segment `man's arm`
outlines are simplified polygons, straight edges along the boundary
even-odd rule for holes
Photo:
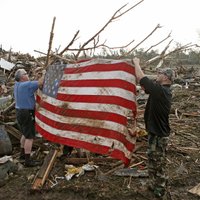
[[[132,59],[134,60],[133,61],[135,68],[136,77],[138,82],[139,83],[141,79],[145,76],[140,66],[140,59],[136,57]]]
[[[40,89],[42,89],[43,88],[44,78],[45,77],[42,77],[38,79],[39,90]]]
[[[43,87],[44,82],[44,78],[46,71],[47,70],[43,70],[40,75],[39,77],[38,75],[38,81],[39,89],[42,89]]]

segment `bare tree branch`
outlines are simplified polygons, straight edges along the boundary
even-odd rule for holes
[[[69,50],[69,48],[74,42],[74,41],[78,39],[77,37],[80,31],[78,30],[70,42],[59,54],[59,56],[62,56],[65,51]]]
[[[163,59],[170,55],[176,52],[177,52],[189,49],[193,47],[193,46],[197,46],[195,44],[191,44],[191,43],[184,45],[175,49],[174,50],[167,53],[166,52],[170,45],[170,43],[174,40],[171,40],[162,52],[161,54],[145,62],[144,66],[147,66],[159,60],[165,60]]]
[[[152,35],[158,28],[162,28],[159,23],[153,30],[153,32],[152,30],[150,34],[149,34],[140,42],[138,44],[125,54],[127,56],[128,55],[140,45]],[[123,56],[124,56],[124,55],[123,54]],[[121,57],[120,56],[120,58],[121,58]]]
[[[45,67],[47,67],[49,63],[49,55],[51,50],[52,44],[54,33],[53,32],[55,24],[56,16],[55,18],[54,16],[51,30],[49,42],[49,46],[47,54],[46,62]]]
[[[109,49],[115,49],[126,48],[132,44],[135,40],[133,40],[127,44],[123,46],[117,47],[110,47],[106,45],[101,45]]]
[[[94,43],[92,47],[84,48],[83,47],[82,51],[92,50],[96,50],[94,49],[101,47],[105,47],[109,49],[114,49],[127,48],[131,44],[136,40],[134,40],[123,46],[117,47],[110,47],[104,44],[107,42],[105,40],[102,44],[98,45],[96,44],[99,42],[95,42],[95,41],[94,39]],[[79,51],[80,49],[79,48],[75,48],[75,49],[70,48],[67,50],[72,51]]]
[[[154,48],[159,45],[165,41],[169,38],[171,37],[171,33],[170,31],[169,35],[159,42],[157,44],[153,45],[144,52],[147,53],[150,49]]]
[[[161,59],[162,61],[164,58],[166,57],[164,57],[166,52],[170,45],[173,40],[171,40],[164,49],[161,53],[161,54],[147,61],[146,62],[145,64],[146,66],[156,61]]]
[[[52,57],[57,58],[64,61],[68,63],[76,63],[76,61],[71,59],[68,59],[58,55],[54,54],[50,53],[52,54],[48,54]],[[48,55],[46,53],[36,50],[34,50],[36,52],[44,55]]]
[[[80,49],[75,56],[76,58],[76,60],[79,56],[81,52],[85,47],[87,45],[99,35],[100,35],[101,32],[112,22],[116,19],[120,17],[126,13],[131,10],[145,0],[142,0],[136,4],[123,12],[121,14],[117,14],[128,4],[126,4],[116,11],[113,15],[103,27],[93,36],[80,47]]]

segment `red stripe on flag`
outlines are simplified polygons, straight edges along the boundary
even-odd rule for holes
[[[79,148],[83,148],[90,151],[101,154],[103,154],[114,157],[121,160],[127,165],[130,163],[130,159],[127,158],[124,153],[116,149],[112,151],[111,152],[110,147],[105,146],[91,143],[84,141],[77,140],[65,138],[61,137],[56,135],[50,134],[45,130],[41,128],[38,124],[36,124],[36,128],[38,132],[40,132],[43,136],[44,137],[48,140],[53,142],[57,141],[56,142],[61,144],[70,146]]]
[[[39,113],[36,113],[36,117],[41,121],[49,126],[54,128],[58,130],[58,133],[60,129],[61,130],[77,132],[84,134],[87,134],[95,136],[101,136],[103,137],[117,140],[123,143],[130,152],[133,149],[134,145],[126,139],[126,136],[125,136],[121,133],[115,131],[102,128],[98,127],[92,127],[80,125],[57,122],[54,120],[52,120],[43,115]],[[68,139],[67,137],[66,139]]]
[[[120,62],[121,63],[117,63],[109,64],[108,63],[102,64],[95,64],[87,66],[81,67],[74,67],[70,68],[70,67],[65,68],[64,73],[67,74],[83,73],[86,72],[100,72],[117,71],[123,71],[129,73],[133,75],[135,75],[135,68],[129,64],[128,63]]]
[[[117,114],[109,112],[97,111],[82,110],[78,109],[77,110],[73,109],[68,109],[68,104],[64,102],[63,103],[62,107],[55,106],[44,101],[37,95],[37,101],[40,105],[43,108],[49,111],[62,116],[71,117],[87,118],[91,119],[106,120],[118,123],[126,126],[127,124],[127,118],[124,116]]]
[[[105,79],[101,80],[97,79],[99,80],[61,80],[60,85],[60,86],[65,87],[107,87],[120,88],[133,92],[135,95],[136,93],[136,86],[133,84],[129,83],[129,82],[117,79]]]
[[[60,94],[61,93],[57,94],[57,99],[60,100],[70,102],[76,102],[93,103],[97,103],[112,104],[121,106],[135,111],[136,110],[136,106],[135,102],[131,101],[128,100],[117,96],[113,96],[97,95],[76,95]]]

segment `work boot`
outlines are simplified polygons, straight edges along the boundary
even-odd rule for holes
[[[42,162],[40,161],[35,160],[31,159],[30,158],[30,154],[25,154],[25,165],[26,167],[30,167],[41,166],[42,164]]]
[[[67,146],[65,145],[63,149],[63,156],[69,157],[71,155],[73,148],[74,147]]]
[[[20,156],[19,159],[24,161],[25,159],[25,153],[24,148],[21,148]]]

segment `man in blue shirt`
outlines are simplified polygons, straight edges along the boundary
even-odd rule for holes
[[[21,149],[21,153],[20,157],[21,159],[25,159],[25,166],[27,167],[31,167],[36,166],[41,164],[41,163],[31,159],[30,156],[32,149],[33,142],[35,135],[35,119],[34,121],[35,113],[34,114],[35,106],[35,92],[36,92],[38,88],[42,87],[43,83],[43,78],[37,81],[30,81],[27,72],[23,69],[18,69],[15,74],[15,79],[14,92],[15,104],[17,120],[20,126],[21,132],[22,132],[22,136],[20,140]]]
[[[166,195],[167,176],[166,169],[166,150],[170,133],[169,118],[170,111],[172,98],[170,87],[172,83],[173,79],[173,70],[169,68],[160,69],[157,74],[156,81],[151,80],[146,76],[144,74],[140,66],[140,61],[138,58],[134,58],[133,60],[135,67],[135,71],[137,79],[140,84],[145,91],[149,96],[146,106],[144,116],[145,125],[148,133],[148,153],[147,151],[148,159],[149,186],[149,187],[154,193],[156,197],[164,199]]]

